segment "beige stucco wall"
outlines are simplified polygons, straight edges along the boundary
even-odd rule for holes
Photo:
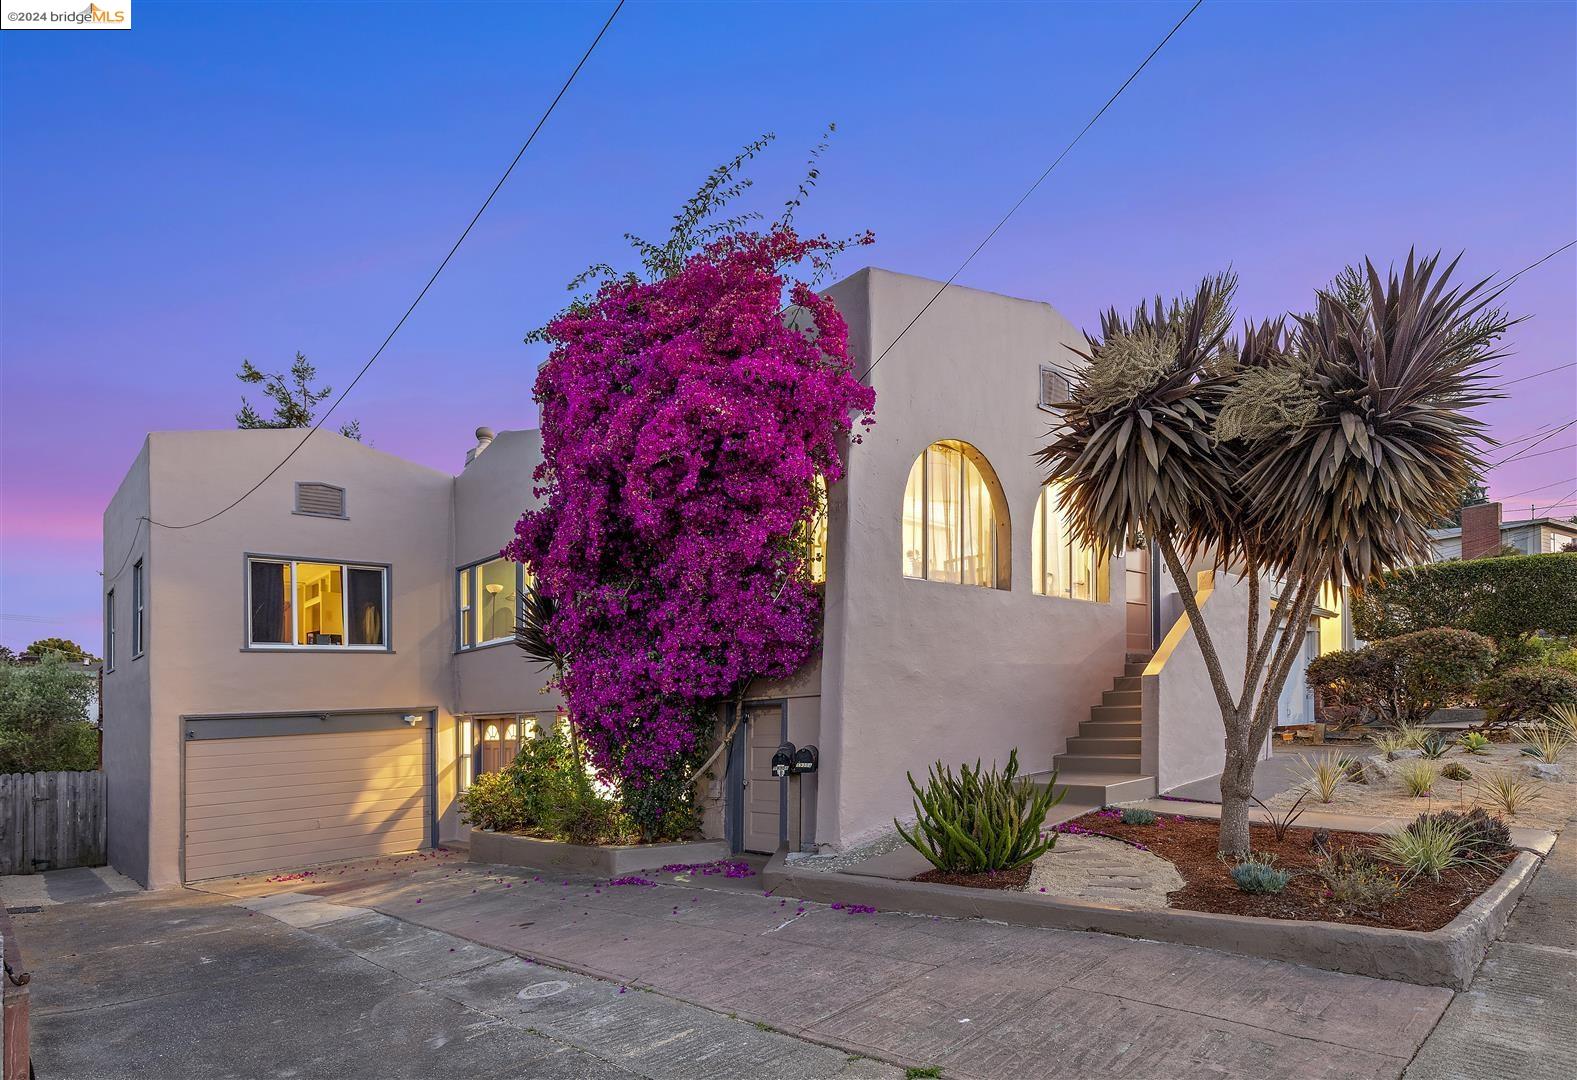
[[[1003,761],[1016,746],[1025,772],[1047,769],[1123,665],[1126,620],[1120,559],[1111,566],[1111,602],[1097,603],[1031,595],[1031,519],[1044,477],[1031,455],[1044,444],[1051,416],[1036,407],[1040,364],[1072,365],[1076,358],[1061,345],[1083,343],[1073,326],[1050,306],[954,286],[950,287],[872,373],[878,423],[848,453],[848,477],[831,492],[828,611],[819,724],[824,762],[817,807],[817,841],[840,847],[891,826],[891,818],[913,815],[906,770],[921,776],[932,762]],[[910,466],[929,443],[939,439],[964,439],[984,454],[1001,484],[1011,525],[1011,584],[1005,591],[906,579],[902,576],[901,502]],[[875,269],[859,272],[828,290],[851,325],[851,342],[862,367],[885,348],[936,291],[937,283]]]
[[[155,528],[148,542],[148,648],[138,678],[151,679],[147,724],[147,857],[143,880],[152,887],[179,881],[182,715],[312,710],[438,708],[438,807],[453,819],[455,739],[445,690],[450,618],[448,514],[452,478],[332,434],[320,432],[283,469],[235,509],[204,525],[184,530]],[[389,564],[389,653],[245,649],[244,557],[247,553]],[[149,437],[147,455],[152,518],[165,523],[189,523],[216,510],[267,473],[302,436],[296,431],[156,432]],[[321,481],[346,488],[346,520],[292,514],[296,481]],[[119,847],[133,876],[140,867],[133,841],[127,840]],[[106,702],[119,701],[118,672],[106,677]],[[127,742],[131,771],[140,765],[135,746]],[[123,805],[111,791],[111,817],[119,817]],[[121,744],[106,744],[106,758],[119,757]],[[140,801],[128,790],[126,806]]]
[[[113,589],[117,639],[113,658],[105,642],[106,669],[103,679],[103,763],[108,785],[108,841],[110,862],[123,873],[147,885],[149,856],[149,774],[150,660],[147,653],[135,661],[131,654],[132,595],[133,564],[141,558],[150,572],[147,525],[141,519],[149,510],[149,444],[146,440],[103,515],[104,597]]]

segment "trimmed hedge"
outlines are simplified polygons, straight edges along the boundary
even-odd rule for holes
[[[1492,714],[1492,723],[1507,724],[1541,718],[1549,713],[1552,706],[1560,704],[1577,705],[1577,676],[1561,668],[1548,665],[1529,665],[1509,669],[1489,679],[1479,687],[1477,694],[1480,705]]]
[[[1488,674],[1495,658],[1494,644],[1487,637],[1467,631],[1447,628],[1430,628],[1371,643],[1358,650],[1330,652],[1310,662],[1305,679],[1330,704],[1353,707],[1392,724],[1421,722],[1437,709],[1465,701]]]
[[[1577,635],[1577,553],[1551,553],[1452,561],[1388,571],[1361,592],[1355,591],[1352,610],[1355,634],[1364,640],[1377,641],[1432,627],[1450,627],[1485,635],[1502,647],[1533,634]]]

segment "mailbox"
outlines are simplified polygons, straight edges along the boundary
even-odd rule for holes
[[[818,750],[813,744],[798,748],[793,755],[792,772],[796,774],[813,773],[817,771],[818,763]]]
[[[771,771],[773,776],[781,779],[789,774],[793,770],[796,757],[796,749],[793,743],[785,742],[774,753],[771,763]]]

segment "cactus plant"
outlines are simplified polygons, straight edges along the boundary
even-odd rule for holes
[[[909,773],[908,780],[915,797],[916,822],[911,831],[895,820],[899,835],[939,870],[957,873],[978,873],[1012,870],[1040,856],[1054,847],[1057,833],[1042,831],[1047,813],[1065,794],[1054,789],[1055,773],[1043,788],[1018,775],[1017,749],[1012,750],[1004,769],[983,770],[978,759],[974,767],[961,765],[957,775],[939,761],[930,768],[927,784],[922,788]]]

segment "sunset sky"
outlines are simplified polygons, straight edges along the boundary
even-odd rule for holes
[[[101,514],[149,430],[233,427],[242,358],[273,371],[304,351],[338,389],[370,355],[469,219],[611,8],[611,4],[137,3],[129,32],[3,32],[0,437],[0,641],[14,648],[56,633],[100,650]],[[822,127],[839,126],[801,225],[840,236],[872,228],[878,243],[847,258],[842,273],[867,264],[944,279],[1187,8],[1187,4],[670,4],[631,1],[451,267],[344,407],[374,446],[454,472],[477,426],[532,427],[531,381],[543,350],[521,339],[564,303],[566,281],[592,261],[629,262],[621,233],[656,234],[709,168],[764,130],[779,136],[756,174],[755,205],[774,210],[789,194]],[[1577,7],[1569,3],[1237,3],[1209,0],[962,276],[959,283],[1050,302],[1084,328],[1106,307],[1182,290],[1228,264],[1241,275],[1240,313],[1260,317],[1308,307],[1313,290],[1353,259],[1402,260],[1410,247],[1464,254],[1463,276],[1508,275],[1577,237]],[[1519,315],[1504,373],[1508,396],[1482,410],[1499,439],[1516,439],[1577,417],[1577,281],[1577,248],[1527,273],[1505,297]],[[1562,500],[1554,514],[1577,514],[1577,427],[1489,475],[1510,517]]]

